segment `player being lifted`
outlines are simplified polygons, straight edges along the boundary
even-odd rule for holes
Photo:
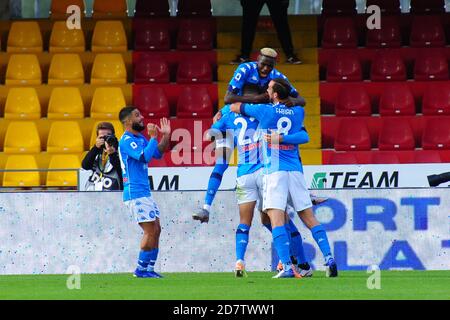
[[[229,111],[229,104],[223,112],[221,119],[214,123],[210,132],[210,136],[219,137],[225,141],[227,150],[232,151],[236,147],[238,151],[238,162],[236,196],[239,207],[240,222],[236,230],[236,257],[235,276],[240,277],[246,275],[244,258],[249,240],[249,233],[256,204],[258,203],[258,209],[261,213],[261,218],[264,225],[271,231],[270,219],[268,220],[266,215],[262,213],[262,157],[260,145],[259,131],[257,131],[259,121],[254,118],[246,117]],[[292,257],[298,265],[298,274],[303,277],[312,276],[312,269],[309,265],[305,257],[301,236],[297,229],[291,220],[287,218],[285,227],[288,232],[288,236],[292,234],[290,253]],[[299,144],[307,142],[303,133],[291,135],[293,136],[285,136],[285,142]]]
[[[162,155],[169,145],[171,132],[170,121],[165,118],[160,119],[160,128],[154,124],[148,124],[147,128],[150,139],[149,141],[140,133],[145,129],[144,118],[136,107],[128,106],[122,109],[119,113],[119,118],[125,127],[125,132],[119,142],[119,153],[122,169],[124,186],[123,195],[123,200],[135,218],[144,233],[141,241],[138,261],[134,276],[141,278],[161,278],[162,276],[154,271],[154,267],[157,259],[159,249],[159,238],[161,230],[160,223],[160,212],[157,205],[151,196],[148,175],[148,164],[152,158],[160,159]],[[162,134],[161,142],[157,143],[158,133]]]
[[[290,84],[285,79],[279,78],[270,81],[267,91],[274,105],[261,103],[256,105],[237,103],[231,104],[231,111],[255,118],[260,121],[260,129],[267,130],[263,144],[264,164],[264,179],[263,210],[267,211],[271,221],[274,245],[284,268],[274,277],[296,277],[296,271],[292,263],[289,250],[289,237],[284,226],[286,222],[285,210],[289,201],[300,217],[305,213],[313,217],[312,204],[304,177],[298,148],[298,144],[280,145],[285,135],[290,135],[300,132],[307,134],[304,128],[304,110],[301,106],[287,107],[284,103],[289,95]],[[321,224],[313,231],[313,235],[321,250],[326,253],[325,262],[331,276],[337,276],[337,267],[330,250],[326,233]]]

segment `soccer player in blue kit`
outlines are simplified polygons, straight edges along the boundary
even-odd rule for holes
[[[213,135],[220,140],[225,140],[227,149],[232,150],[236,147],[238,151],[238,162],[236,196],[239,207],[240,222],[236,230],[236,257],[235,276],[240,277],[246,275],[244,259],[249,239],[249,233],[253,217],[254,210],[257,203],[259,204],[258,209],[262,215],[263,225],[265,216],[262,212],[262,192],[263,188],[262,181],[262,157],[260,145],[261,141],[258,129],[259,122],[255,118],[251,118],[230,112],[229,105],[226,106],[221,119],[214,123],[210,131],[209,136]],[[288,235],[293,234],[291,241],[291,253],[299,267],[296,270],[301,277],[312,276],[312,270],[305,257],[301,236],[292,221],[288,220],[285,227],[288,231]],[[285,142],[300,144],[308,142],[308,136],[306,132],[302,132],[289,136],[285,136]],[[271,231],[271,223],[266,221],[266,227]]]
[[[132,106],[128,106],[121,109],[119,113],[119,118],[124,127],[125,131],[119,142],[119,153],[122,169],[124,186],[123,193],[123,200],[126,205],[134,216],[137,222],[143,231],[143,235],[140,246],[140,251],[136,269],[134,272],[134,277],[145,278],[162,278],[162,276],[154,271],[154,267],[156,262],[159,250],[159,238],[161,230],[160,223],[160,212],[157,205],[151,196],[148,175],[148,164],[152,158],[160,159],[162,155],[169,145],[171,132],[170,121],[165,118],[160,119],[160,127],[150,123],[147,126],[148,134],[150,138],[149,142],[141,133],[145,129],[144,118],[136,107]],[[160,142],[157,141],[159,132],[162,136]]]
[[[309,211],[312,215],[312,204],[303,174],[303,169],[299,155],[298,144],[290,144],[286,145],[280,144],[284,136],[304,131],[304,108],[296,106],[288,108],[284,103],[288,97],[290,84],[284,79],[278,78],[270,81],[267,91],[274,104],[252,104],[233,103],[230,108],[233,112],[257,119],[260,123],[260,129],[266,130],[265,141],[263,145],[264,161],[264,175],[263,210],[266,211],[271,221],[274,246],[283,265],[283,269],[274,278],[288,278],[296,276],[296,271],[290,256],[289,239],[285,226],[286,222],[285,211],[289,201],[300,217],[303,212]],[[315,238],[322,251],[330,252],[325,256],[325,264],[329,270],[329,274],[333,277],[337,276],[337,267],[330,250],[325,231],[321,225],[322,229],[316,236],[320,237],[319,241]]]

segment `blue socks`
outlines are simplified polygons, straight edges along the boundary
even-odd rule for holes
[[[289,268],[292,263],[290,257],[290,245],[288,235],[285,226],[280,226],[273,228],[272,233],[274,245],[278,255],[286,270]]]
[[[294,223],[291,219],[289,219],[289,223],[285,225],[287,231],[290,235],[291,249],[292,255],[296,257],[297,258],[297,262],[298,264],[302,264],[307,262],[305,255],[301,236],[297,228]]]
[[[332,257],[329,243],[326,232],[323,227],[322,225],[317,225],[311,229],[312,235],[314,239],[318,245],[327,263],[328,259]]]
[[[212,173],[211,174],[209,179],[208,186],[205,198],[205,203],[207,206],[211,206],[215,196],[220,186],[222,179],[223,174],[229,166],[228,163],[216,163]]]
[[[145,251],[141,250],[139,254],[138,263],[138,264],[137,268],[142,271],[144,270],[153,271],[154,271],[154,267],[157,259],[158,252],[158,248],[156,248],[149,251]]]
[[[245,260],[244,258],[247,246],[248,245],[249,233],[250,226],[245,224],[239,224],[236,231],[236,256],[237,260]]]

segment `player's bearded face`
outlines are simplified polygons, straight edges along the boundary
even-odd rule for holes
[[[144,130],[145,129],[145,125],[144,125],[143,121],[134,121],[132,125],[133,130],[139,131],[140,132]]]

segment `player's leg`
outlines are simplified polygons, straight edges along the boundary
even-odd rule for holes
[[[295,277],[297,276],[291,261],[290,252],[290,246],[289,237],[285,225],[285,210],[287,203],[288,188],[286,171],[279,171],[264,176],[264,182],[263,186],[264,190],[263,199],[263,210],[266,211],[270,219],[272,232],[273,242],[276,251],[283,265],[283,270],[277,274],[274,278]]]
[[[236,277],[241,277],[246,276],[245,267],[245,255],[247,248],[249,240],[249,233],[253,217],[253,214],[256,203],[256,202],[251,202],[239,204],[240,222],[236,230],[236,238],[235,236],[236,244],[236,260],[235,273]]]
[[[127,205],[134,216],[139,225],[143,229],[143,234],[140,245],[140,249],[137,266],[134,274],[136,277],[149,278],[161,278],[162,276],[153,271],[159,252],[159,239],[161,230],[159,218],[160,212],[156,204],[151,197],[144,197],[142,198],[136,199],[129,201]]]
[[[291,256],[292,254],[291,261],[298,266],[298,270],[299,274],[303,277],[310,277],[313,275],[313,271],[306,258],[304,250],[302,238],[300,233],[297,228],[292,219],[289,218],[289,215],[287,215],[287,221],[286,228],[290,236],[291,250]]]
[[[208,184],[207,190],[205,195],[203,207],[193,214],[193,219],[201,221],[201,223],[209,221],[209,215],[211,206],[217,192],[220,186],[224,172],[228,169],[228,161],[233,151],[228,147],[223,146],[222,143],[226,142],[220,142],[221,144],[220,146],[216,141],[216,163],[212,172],[209,179]]]
[[[295,211],[297,211],[299,217],[311,231],[312,235],[323,254],[325,259],[325,263],[330,269],[330,276],[334,277],[337,276],[337,269],[336,264],[332,256],[327,236],[325,231],[315,217],[312,210],[312,203],[303,173],[299,172],[291,172],[289,176],[289,190]],[[295,194],[295,198],[291,196]]]
[[[319,247],[323,255],[325,261],[325,265],[329,268],[329,273],[330,277],[337,277],[337,268],[336,263],[331,252],[329,242],[326,231],[314,215],[312,208],[308,208],[308,209],[297,212],[299,217],[303,222],[310,230],[315,241]]]

